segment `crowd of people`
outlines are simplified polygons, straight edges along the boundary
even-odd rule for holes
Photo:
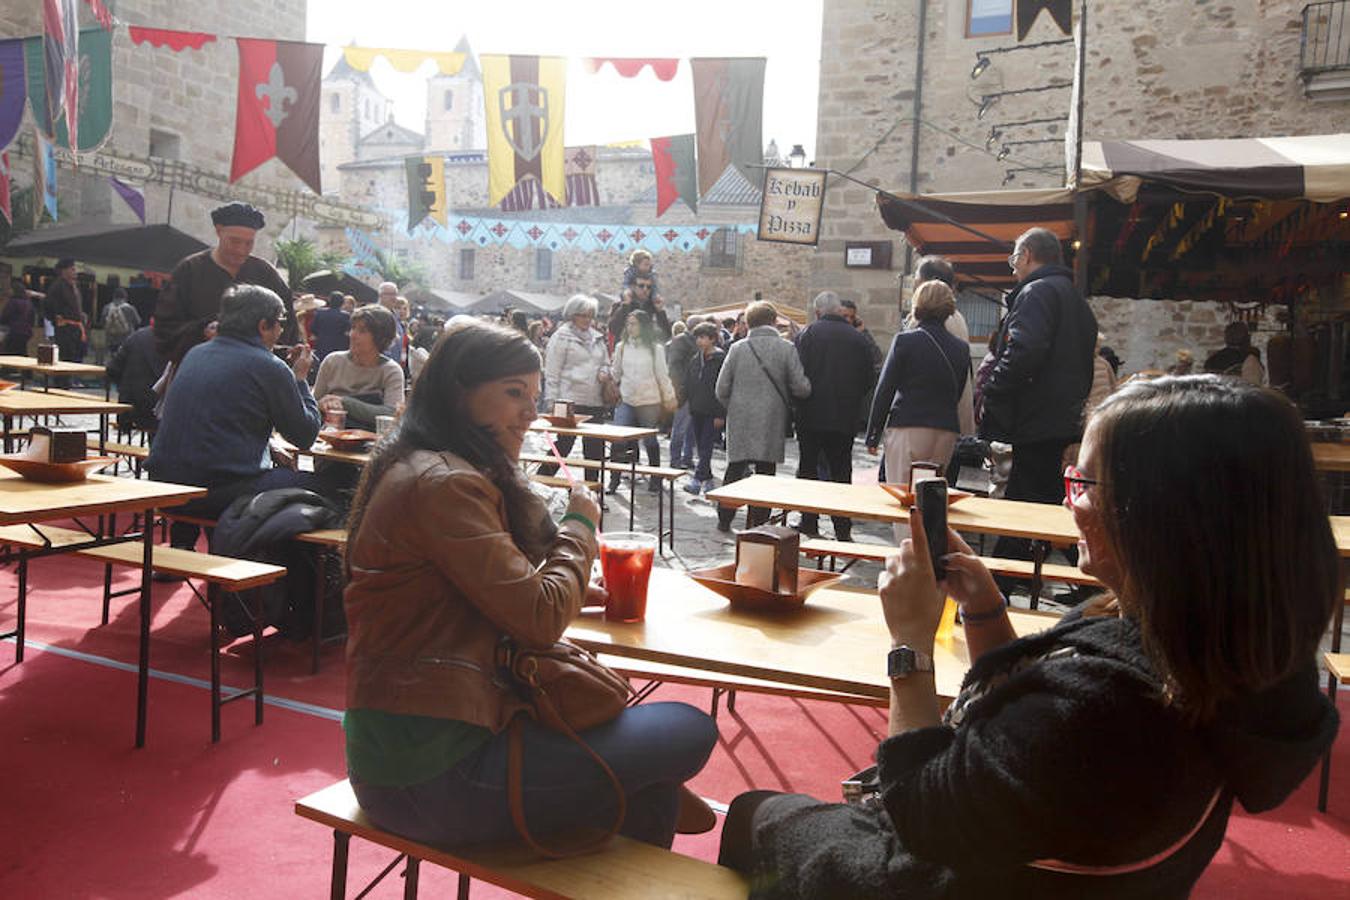
[[[880,576],[878,614],[891,634],[889,735],[878,748],[878,796],[855,806],[756,790],[733,801],[722,835],[721,862],[750,874],[753,897],[1185,896],[1220,844],[1234,800],[1253,812],[1279,805],[1335,738],[1337,714],[1317,689],[1313,655],[1340,595],[1335,544],[1313,484],[1313,462],[1297,409],[1277,394],[1230,375],[1165,377],[1116,387],[1091,310],[1074,287],[1055,234],[1035,228],[1018,238],[1008,263],[1019,281],[978,370],[955,302],[953,268],[941,258],[920,260],[906,327],[883,353],[848,302],[829,290],[816,295],[804,329],[760,299],[733,317],[673,316],[660,291],[650,255],[636,253],[605,318],[590,295],[570,297],[555,324],[518,316],[418,321],[394,284],[382,285],[375,305],[293,298],[273,268],[250,253],[263,216],[242,203],[216,210],[217,245],[180,263],[149,324],[126,332],[110,367],[139,427],[154,432],[147,466],[153,477],[208,488],[185,511],[214,518],[238,499],[274,489],[351,493],[345,561],[347,636],[346,760],[355,795],[377,826],[444,846],[513,838],[523,820],[540,834],[619,821],[620,833],[667,848],[677,832],[709,831],[714,815],[684,784],[704,767],[718,740],[715,722],[686,704],[644,702],[580,733],[581,744],[525,715],[526,699],[500,672],[501,648],[548,649],[606,589],[593,578],[600,501],[578,484],[557,523],[520,471],[521,450],[538,411],[557,399],[622,425],[669,426],[670,463],[692,469],[684,490],[698,496],[714,485],[714,445],[725,443],[724,483],[777,470],[793,437],[801,448],[797,479],[851,482],[854,436],[883,460],[884,479],[903,483],[917,460],[948,467],[962,435],[1011,446],[1006,498],[1066,505],[1079,529],[1078,564],[1105,588],[1044,632],[1019,640],[1008,619],[1008,592],[953,530],[944,582],[937,582],[918,517]],[[394,417],[353,487],[328,467],[307,473],[274,461],[273,434],[308,448],[329,413],[356,424]],[[973,666],[957,700],[941,715],[932,671],[935,632],[947,594],[958,602]],[[56,339],[73,345],[81,324],[56,304]],[[1235,338],[1225,372],[1251,357]],[[1028,548],[1004,539],[995,556],[1025,555]],[[198,537],[182,526],[172,543],[191,548]],[[643,441],[648,463],[660,464],[661,444]],[[598,459],[605,445],[583,438],[583,455]],[[853,523],[839,517],[833,536],[849,541]],[[795,527],[815,535],[819,520],[804,515]],[[617,795],[595,758],[616,775]]]

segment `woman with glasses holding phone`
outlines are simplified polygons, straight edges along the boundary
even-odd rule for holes
[[[1234,799],[1251,813],[1277,808],[1299,785],[1336,736],[1338,714],[1318,689],[1315,653],[1340,595],[1337,553],[1300,416],[1283,396],[1233,379],[1193,376],[1129,384],[1104,401],[1089,421],[1077,462],[1065,470],[1066,504],[1079,531],[1080,566],[1107,589],[1044,632],[1018,639],[990,572],[952,530],[945,582],[936,584],[920,519],[911,513],[914,532],[880,578],[880,602],[892,637],[890,735],[878,749],[879,797],[857,806],[824,805],[807,797],[756,792],[735,799],[723,833],[722,862],[752,873],[755,897],[1186,897],[1222,842]],[[959,603],[972,665],[957,700],[940,716],[930,659],[945,592]]]

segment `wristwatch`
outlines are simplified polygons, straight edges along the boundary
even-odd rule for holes
[[[905,678],[917,672],[933,673],[935,668],[933,656],[916,650],[908,645],[902,645],[891,650],[887,658],[887,675],[891,678]]]

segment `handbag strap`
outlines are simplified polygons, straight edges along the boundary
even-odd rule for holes
[[[773,388],[790,412],[792,407],[791,403],[788,399],[785,392],[769,372],[753,344],[752,339],[747,337],[745,343],[755,357],[758,364],[761,369]]]
[[[956,394],[959,400],[961,392],[958,379],[948,357],[932,334],[922,328],[922,326],[918,326],[916,330],[925,335],[938,351],[945,364],[948,369]]]
[[[523,742],[520,716],[515,717],[509,725],[507,787],[509,808],[513,824],[526,845],[541,856],[557,859],[596,851],[618,832],[626,816],[626,797],[621,783],[613,771],[600,755],[576,734],[557,711],[547,693],[535,685],[533,697],[535,704],[542,707],[551,720],[551,725],[557,728],[584,751],[599,767],[614,790],[617,802],[614,820],[602,834],[562,848],[544,845],[531,834],[526,819],[523,794]]]

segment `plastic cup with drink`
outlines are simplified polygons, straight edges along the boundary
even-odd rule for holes
[[[641,622],[645,616],[648,586],[657,542],[655,534],[631,532],[603,532],[599,538],[601,563],[608,597],[605,609],[605,619],[622,622]]]

